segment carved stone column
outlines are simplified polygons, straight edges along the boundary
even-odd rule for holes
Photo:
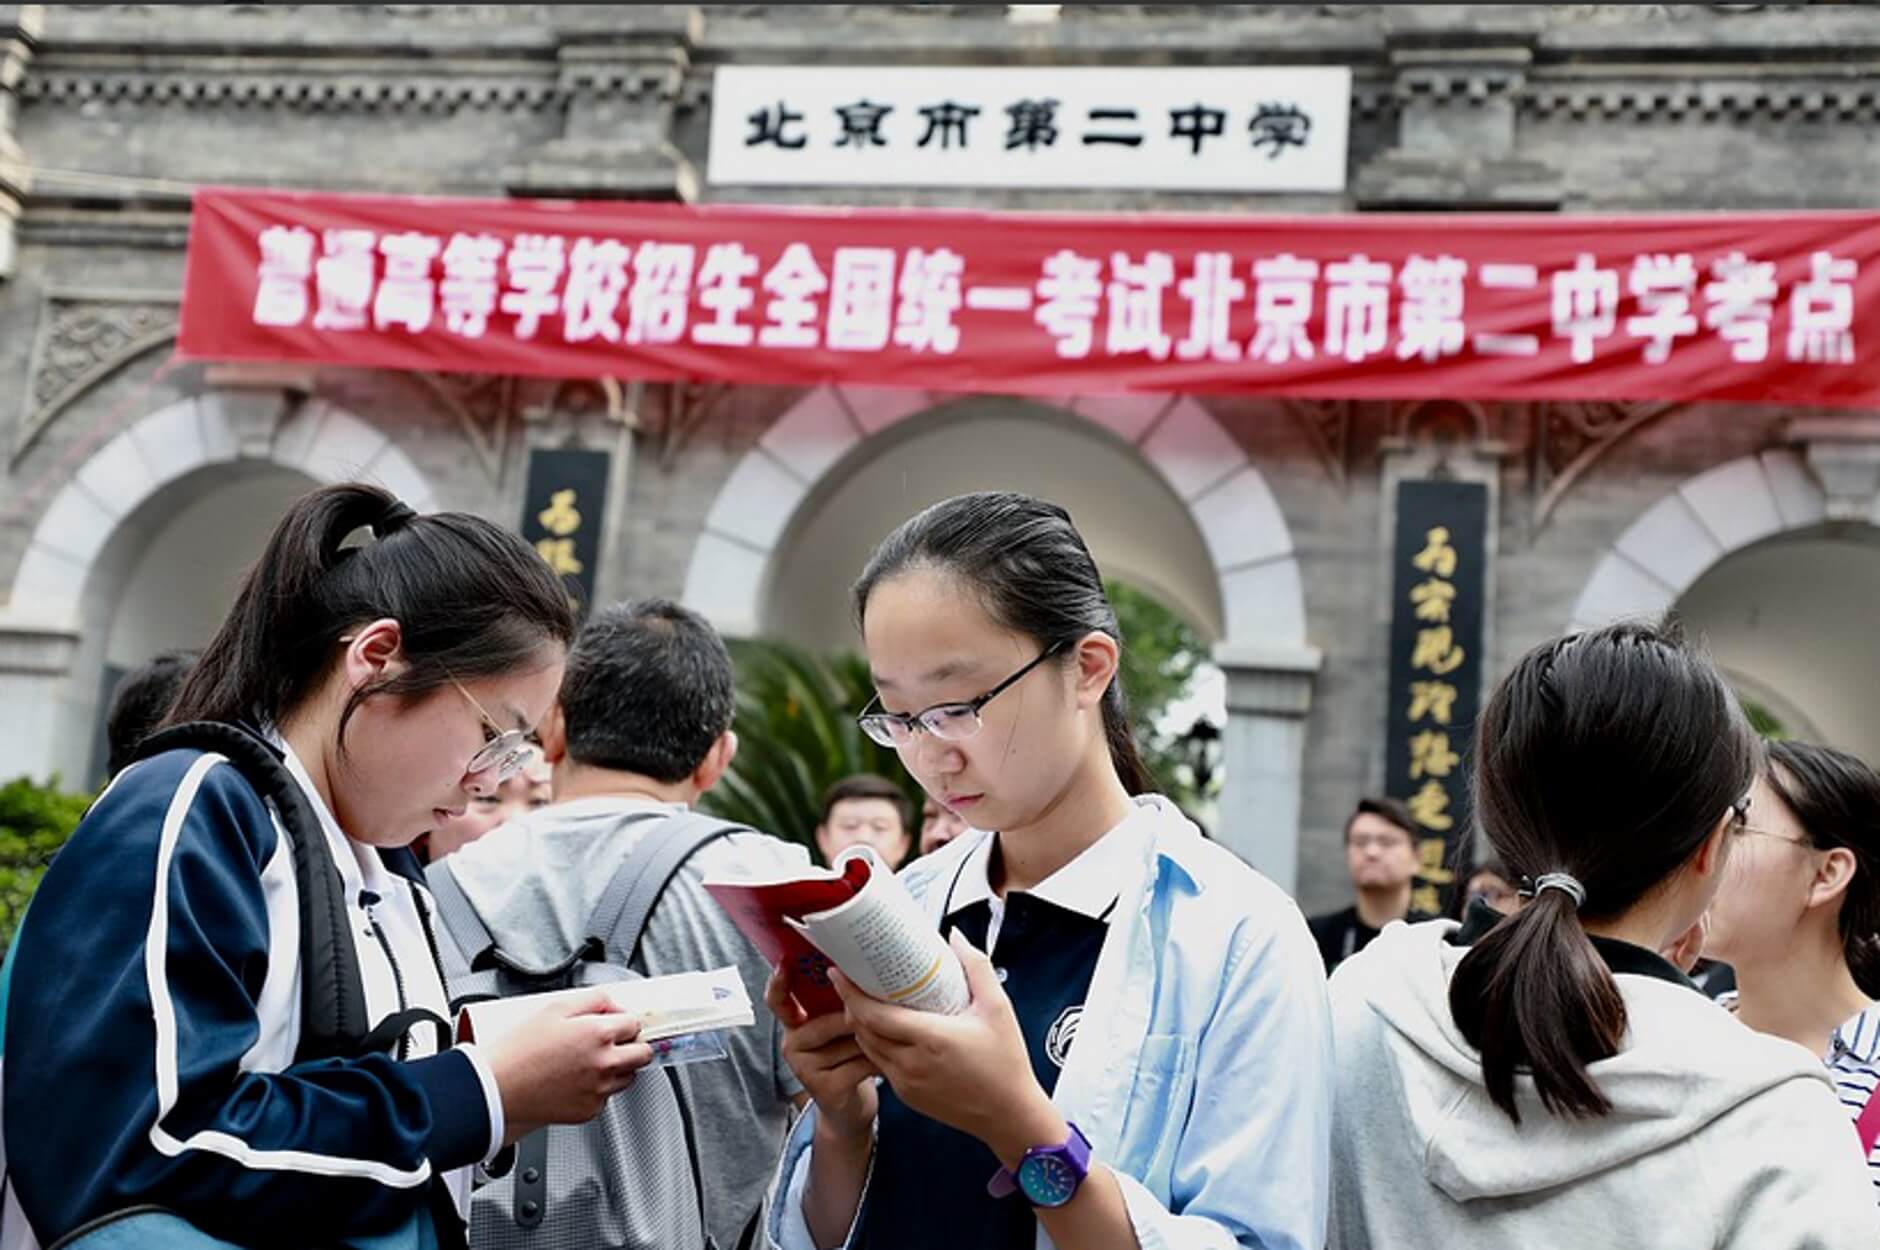
[[[13,5],[0,7],[0,281],[12,276],[17,262],[16,224],[32,184],[31,165],[15,136],[19,85],[37,47],[43,20],[43,5]]]
[[[1394,89],[1399,118],[1399,142],[1357,173],[1355,195],[1363,207],[1403,209],[1434,208],[1556,209],[1565,195],[1560,175],[1542,163],[1521,159],[1517,152],[1517,110],[1533,55],[1524,38],[1512,35],[1493,46],[1424,46],[1406,41],[1393,46],[1389,57],[1396,74]]]
[[[511,194],[602,199],[696,200],[700,174],[671,141],[673,114],[701,21],[697,9],[666,5],[640,8],[561,6],[556,19],[561,41],[559,89],[567,101],[565,134],[505,170],[505,182]]]
[[[1827,517],[1834,521],[1863,521],[1880,525],[1880,415],[1799,418],[1789,425],[1789,441],[1802,449],[1806,462],[1825,490]]]
[[[1315,679],[1323,657],[1315,647],[1217,646],[1214,658],[1227,677],[1227,722],[1222,748],[1226,772],[1215,823],[1215,836],[1230,849],[1289,892],[1297,887],[1307,724]]]

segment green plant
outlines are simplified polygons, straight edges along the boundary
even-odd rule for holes
[[[1782,720],[1762,704],[1751,698],[1739,696],[1739,701],[1752,728],[1765,740],[1776,741],[1787,739],[1790,735]]]
[[[55,779],[45,786],[23,777],[0,787],[0,952],[9,946],[28,902],[55,853],[69,837],[92,800],[90,795],[62,791]]]
[[[1218,790],[1218,774],[1209,780],[1206,794],[1199,792],[1183,735],[1191,728],[1162,725],[1169,706],[1187,695],[1208,652],[1201,638],[1190,625],[1158,599],[1122,581],[1106,580],[1106,590],[1116,611],[1124,642],[1121,672],[1140,751],[1164,793],[1186,809]]]
[[[855,720],[874,690],[864,659],[850,652],[824,660],[799,647],[775,641],[734,641],[730,645],[739,678],[735,727],[741,745],[731,768],[702,804],[712,813],[812,847],[824,792],[839,779],[858,773],[875,773],[900,783],[917,813],[922,793],[892,752],[864,736]]]

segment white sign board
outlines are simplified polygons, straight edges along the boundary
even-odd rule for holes
[[[1349,68],[966,68],[725,66],[715,73],[708,176],[712,184],[764,186],[957,186],[1031,188],[1142,188],[1260,192],[1335,192],[1345,188],[1351,81]]]

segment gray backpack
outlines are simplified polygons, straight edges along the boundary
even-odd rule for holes
[[[472,1250],[682,1250],[687,1246],[718,1250],[704,1232],[703,1177],[682,1082],[673,1068],[648,1069],[587,1124],[540,1129],[516,1143],[516,1159],[505,1175],[480,1187],[471,1198],[470,1241]],[[596,985],[639,977],[630,967],[648,918],[665,886],[693,853],[718,838],[745,828],[693,812],[674,815],[652,812],[632,819],[658,821],[616,870],[587,928],[588,939],[553,967],[524,967],[500,949],[457,882],[447,859],[430,866],[426,877],[440,909],[439,946],[453,1011],[470,1001]]]

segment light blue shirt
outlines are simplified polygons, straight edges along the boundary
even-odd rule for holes
[[[1140,851],[1121,865],[1118,904],[1094,974],[1078,1034],[1051,1100],[1092,1141],[1094,1166],[1107,1166],[1119,1181],[1142,1250],[1320,1250],[1326,1237],[1332,1085],[1331,1035],[1322,962],[1297,906],[1283,891],[1197,831],[1167,799],[1150,796],[1117,831],[1140,837]],[[813,1106],[799,1120],[786,1145],[765,1230],[771,1250],[818,1250],[801,1213],[816,1111]],[[974,831],[915,863],[902,877],[938,927],[948,886],[993,835]],[[1038,1250],[1054,1245],[1040,1225]]]

